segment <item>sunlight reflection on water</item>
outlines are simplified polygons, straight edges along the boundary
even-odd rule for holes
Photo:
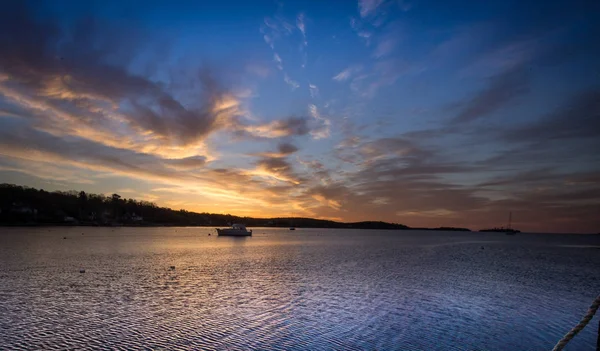
[[[0,350],[128,349],[182,349],[229,350],[262,349],[285,350],[496,350],[551,349],[564,333],[576,324],[600,289],[597,277],[600,260],[598,237],[521,235],[508,237],[501,234],[299,229],[293,233],[279,229],[256,229],[253,238],[227,238],[208,235],[210,228],[6,228],[0,229]],[[594,349],[596,328],[594,322],[572,341],[571,349]]]

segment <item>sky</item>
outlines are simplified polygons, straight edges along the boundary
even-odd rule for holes
[[[421,227],[455,226],[476,229],[506,225],[511,211],[514,228],[536,232],[600,232],[600,39],[600,1],[467,1],[445,0],[269,1],[7,1],[0,7],[0,181],[50,190],[81,190],[151,201],[173,209],[263,217],[309,217],[348,221],[379,220]]]

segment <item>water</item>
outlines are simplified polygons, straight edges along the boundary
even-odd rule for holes
[[[292,232],[280,229],[255,229],[253,238],[217,237],[210,228],[72,228],[0,228],[0,350],[120,349],[125,350],[191,350],[548,350],[581,318],[600,289],[600,237],[594,236],[543,235],[523,234],[508,236],[502,234],[302,229]],[[598,317],[569,344],[568,350],[595,350]]]

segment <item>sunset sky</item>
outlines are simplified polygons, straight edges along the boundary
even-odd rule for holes
[[[265,217],[286,216],[326,218],[346,221],[381,220],[415,226],[465,226],[473,229],[506,225],[509,210],[513,212],[513,225],[521,230],[543,232],[600,232],[600,14],[600,1],[505,1],[405,0],[318,1],[7,1],[0,12],[0,181],[50,190],[83,190],[94,193],[119,193],[122,197],[148,200],[170,208]]]

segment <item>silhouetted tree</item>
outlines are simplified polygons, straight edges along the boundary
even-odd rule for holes
[[[115,219],[118,219],[120,212],[119,210],[120,206],[119,202],[121,198],[121,196],[115,193],[111,195],[111,200],[113,208],[113,215]]]
[[[137,201],[133,199],[123,199],[116,193],[108,197],[102,194],[87,194],[83,191],[51,192],[9,184],[0,184],[0,224],[29,224],[37,220],[38,223],[63,223],[65,216],[79,217],[81,224],[104,224],[104,213],[112,213],[115,219],[127,219],[121,218],[124,213],[142,215],[144,219],[144,223],[136,222],[136,225],[152,224],[157,225],[180,225],[184,226],[203,225],[224,226],[230,223],[243,223],[251,227],[264,226],[288,226],[291,218],[274,218],[268,219],[233,216],[229,214],[223,214],[197,213],[184,210],[172,210],[167,208],[159,207],[154,203],[147,201]],[[324,220],[305,218],[294,218],[293,222],[296,227],[366,228],[383,229],[404,229],[409,227],[398,224],[379,222],[342,223]],[[94,213],[97,215],[90,218],[82,213]],[[35,209],[37,216],[32,215]]]

